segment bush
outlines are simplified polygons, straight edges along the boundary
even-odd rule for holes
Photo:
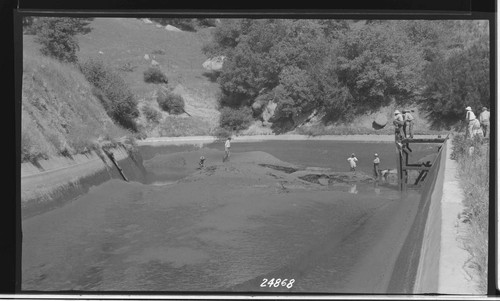
[[[163,83],[167,84],[168,80],[165,74],[157,67],[150,67],[145,71],[144,72],[144,81],[148,83]]]
[[[35,162],[41,159],[47,159],[48,157],[49,150],[44,144],[41,136],[37,136],[33,135],[30,131],[21,131],[21,162]]]
[[[80,65],[80,69],[89,83],[93,85],[93,93],[102,103],[108,115],[114,120],[124,127],[137,132],[137,125],[134,119],[140,115],[137,106],[137,100],[124,80],[120,76],[120,75],[107,66],[100,60],[91,58]]]
[[[185,104],[183,97],[180,95],[169,92],[165,92],[167,93],[159,93],[158,98],[157,96],[157,101],[161,109],[171,114],[180,114],[184,112],[184,108]]]
[[[160,120],[162,116],[160,112],[152,107],[148,105],[146,105],[142,107],[142,112],[144,116],[145,116],[147,120],[154,123],[158,123]]]
[[[227,129],[218,127],[218,128],[215,129],[211,134],[216,137],[217,141],[225,141],[228,137],[232,137],[233,135],[232,131],[231,131]]]
[[[91,19],[86,18],[58,17],[40,17],[33,20],[33,23],[30,30],[34,33],[36,33],[35,41],[43,46],[39,49],[43,54],[57,59],[64,62],[76,62],[77,60],[76,51],[80,49],[76,37],[77,34],[85,34],[91,31],[89,24]]]
[[[21,119],[21,136],[20,147],[21,162],[35,162],[41,159],[47,159],[49,155],[54,155],[53,150],[51,146],[45,139],[42,133],[43,131],[39,129],[35,122],[34,123],[28,113],[26,113],[23,109]]]
[[[247,107],[243,107],[238,109],[235,109],[227,107],[222,107],[219,122],[220,127],[229,130],[238,131],[246,129],[249,127],[253,120],[252,116],[252,112],[251,108]]]

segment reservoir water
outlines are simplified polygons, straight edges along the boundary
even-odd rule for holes
[[[325,167],[340,171],[348,171],[347,157],[353,152],[359,158],[359,172],[371,173],[373,153],[377,152],[381,158],[381,168],[396,168],[395,144],[327,141],[269,141],[254,143],[232,143],[233,161],[217,167],[218,173],[189,177],[196,169],[200,153],[207,155],[207,166],[222,158],[223,143],[214,143],[203,147],[183,146],[140,147],[146,165],[158,171],[163,163],[171,168],[149,184],[112,180],[93,188],[85,195],[58,208],[22,221],[23,240],[22,249],[22,291],[88,291],[223,292],[269,292],[386,293],[391,278],[394,266],[419,206],[419,193],[413,192],[403,195],[393,187],[359,182],[354,189],[296,188],[279,173],[254,168],[251,164],[237,164],[250,151],[266,152],[283,161],[302,166]],[[436,151],[431,147],[422,147],[413,151],[414,160]],[[293,285],[268,285],[269,280],[279,278]],[[169,155],[167,162],[162,162],[163,155]]]

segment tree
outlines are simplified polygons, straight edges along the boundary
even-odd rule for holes
[[[425,69],[425,74],[426,88],[424,92],[423,103],[424,108],[429,111],[435,127],[447,127],[456,122],[463,119],[465,106],[471,106],[476,113],[481,106],[490,106],[490,64],[489,37],[484,36],[468,48],[463,50],[456,51],[446,56],[443,54]]]
[[[42,46],[40,50],[42,54],[55,58],[63,62],[69,62],[73,63],[77,62],[76,52],[79,48],[78,42],[76,36],[78,34],[86,34],[92,30],[89,26],[91,19],[87,18],[52,17],[40,17],[35,20],[32,28],[36,35],[35,41],[41,44]]]
[[[420,86],[421,73],[424,66],[424,62],[421,49],[415,46],[396,22],[385,22],[352,30],[341,38],[339,44],[339,63],[337,72],[340,82],[346,85],[353,98],[355,110],[359,113],[377,109],[381,106],[389,104],[394,99],[404,102],[408,102],[415,98]]]

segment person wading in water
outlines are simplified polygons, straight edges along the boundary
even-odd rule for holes
[[[375,153],[374,156],[375,157],[373,161],[374,165],[374,172],[375,180],[378,180],[380,176],[380,171],[379,166],[380,162],[380,158],[379,158],[377,153]]]
[[[225,143],[225,154],[223,160],[223,162],[229,161],[230,156],[231,138],[232,137],[228,137]]]
[[[348,161],[350,165],[350,169],[351,171],[355,171],[356,166],[356,162],[358,162],[358,159],[356,157],[354,153],[353,153],[350,155],[352,156],[347,159],[347,161]]]

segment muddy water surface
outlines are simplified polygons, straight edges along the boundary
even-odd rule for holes
[[[227,174],[199,179],[188,179],[173,183],[156,181],[154,185],[113,180],[94,188],[86,195],[55,210],[23,220],[22,290],[59,291],[73,290],[84,291],[162,291],[166,292],[199,291],[326,292],[383,293],[389,282],[394,263],[418,208],[418,193],[402,196],[393,188],[383,185],[359,184],[337,190],[291,189],[283,191],[262,177],[238,172],[238,165],[230,163],[225,167]],[[330,144],[323,158],[319,155],[326,150],[320,147],[312,149],[311,153],[296,150],[289,159],[282,147],[266,146],[280,150],[271,153],[280,159],[297,164],[320,165],[322,158],[335,161],[337,157],[330,152]],[[356,147],[358,158],[368,158],[371,151],[386,147],[380,143]],[[263,285],[264,279],[295,279],[291,287]],[[233,152],[244,151],[247,145],[234,143]],[[194,169],[193,165],[187,164],[186,170]],[[213,159],[221,154],[214,152]]]

